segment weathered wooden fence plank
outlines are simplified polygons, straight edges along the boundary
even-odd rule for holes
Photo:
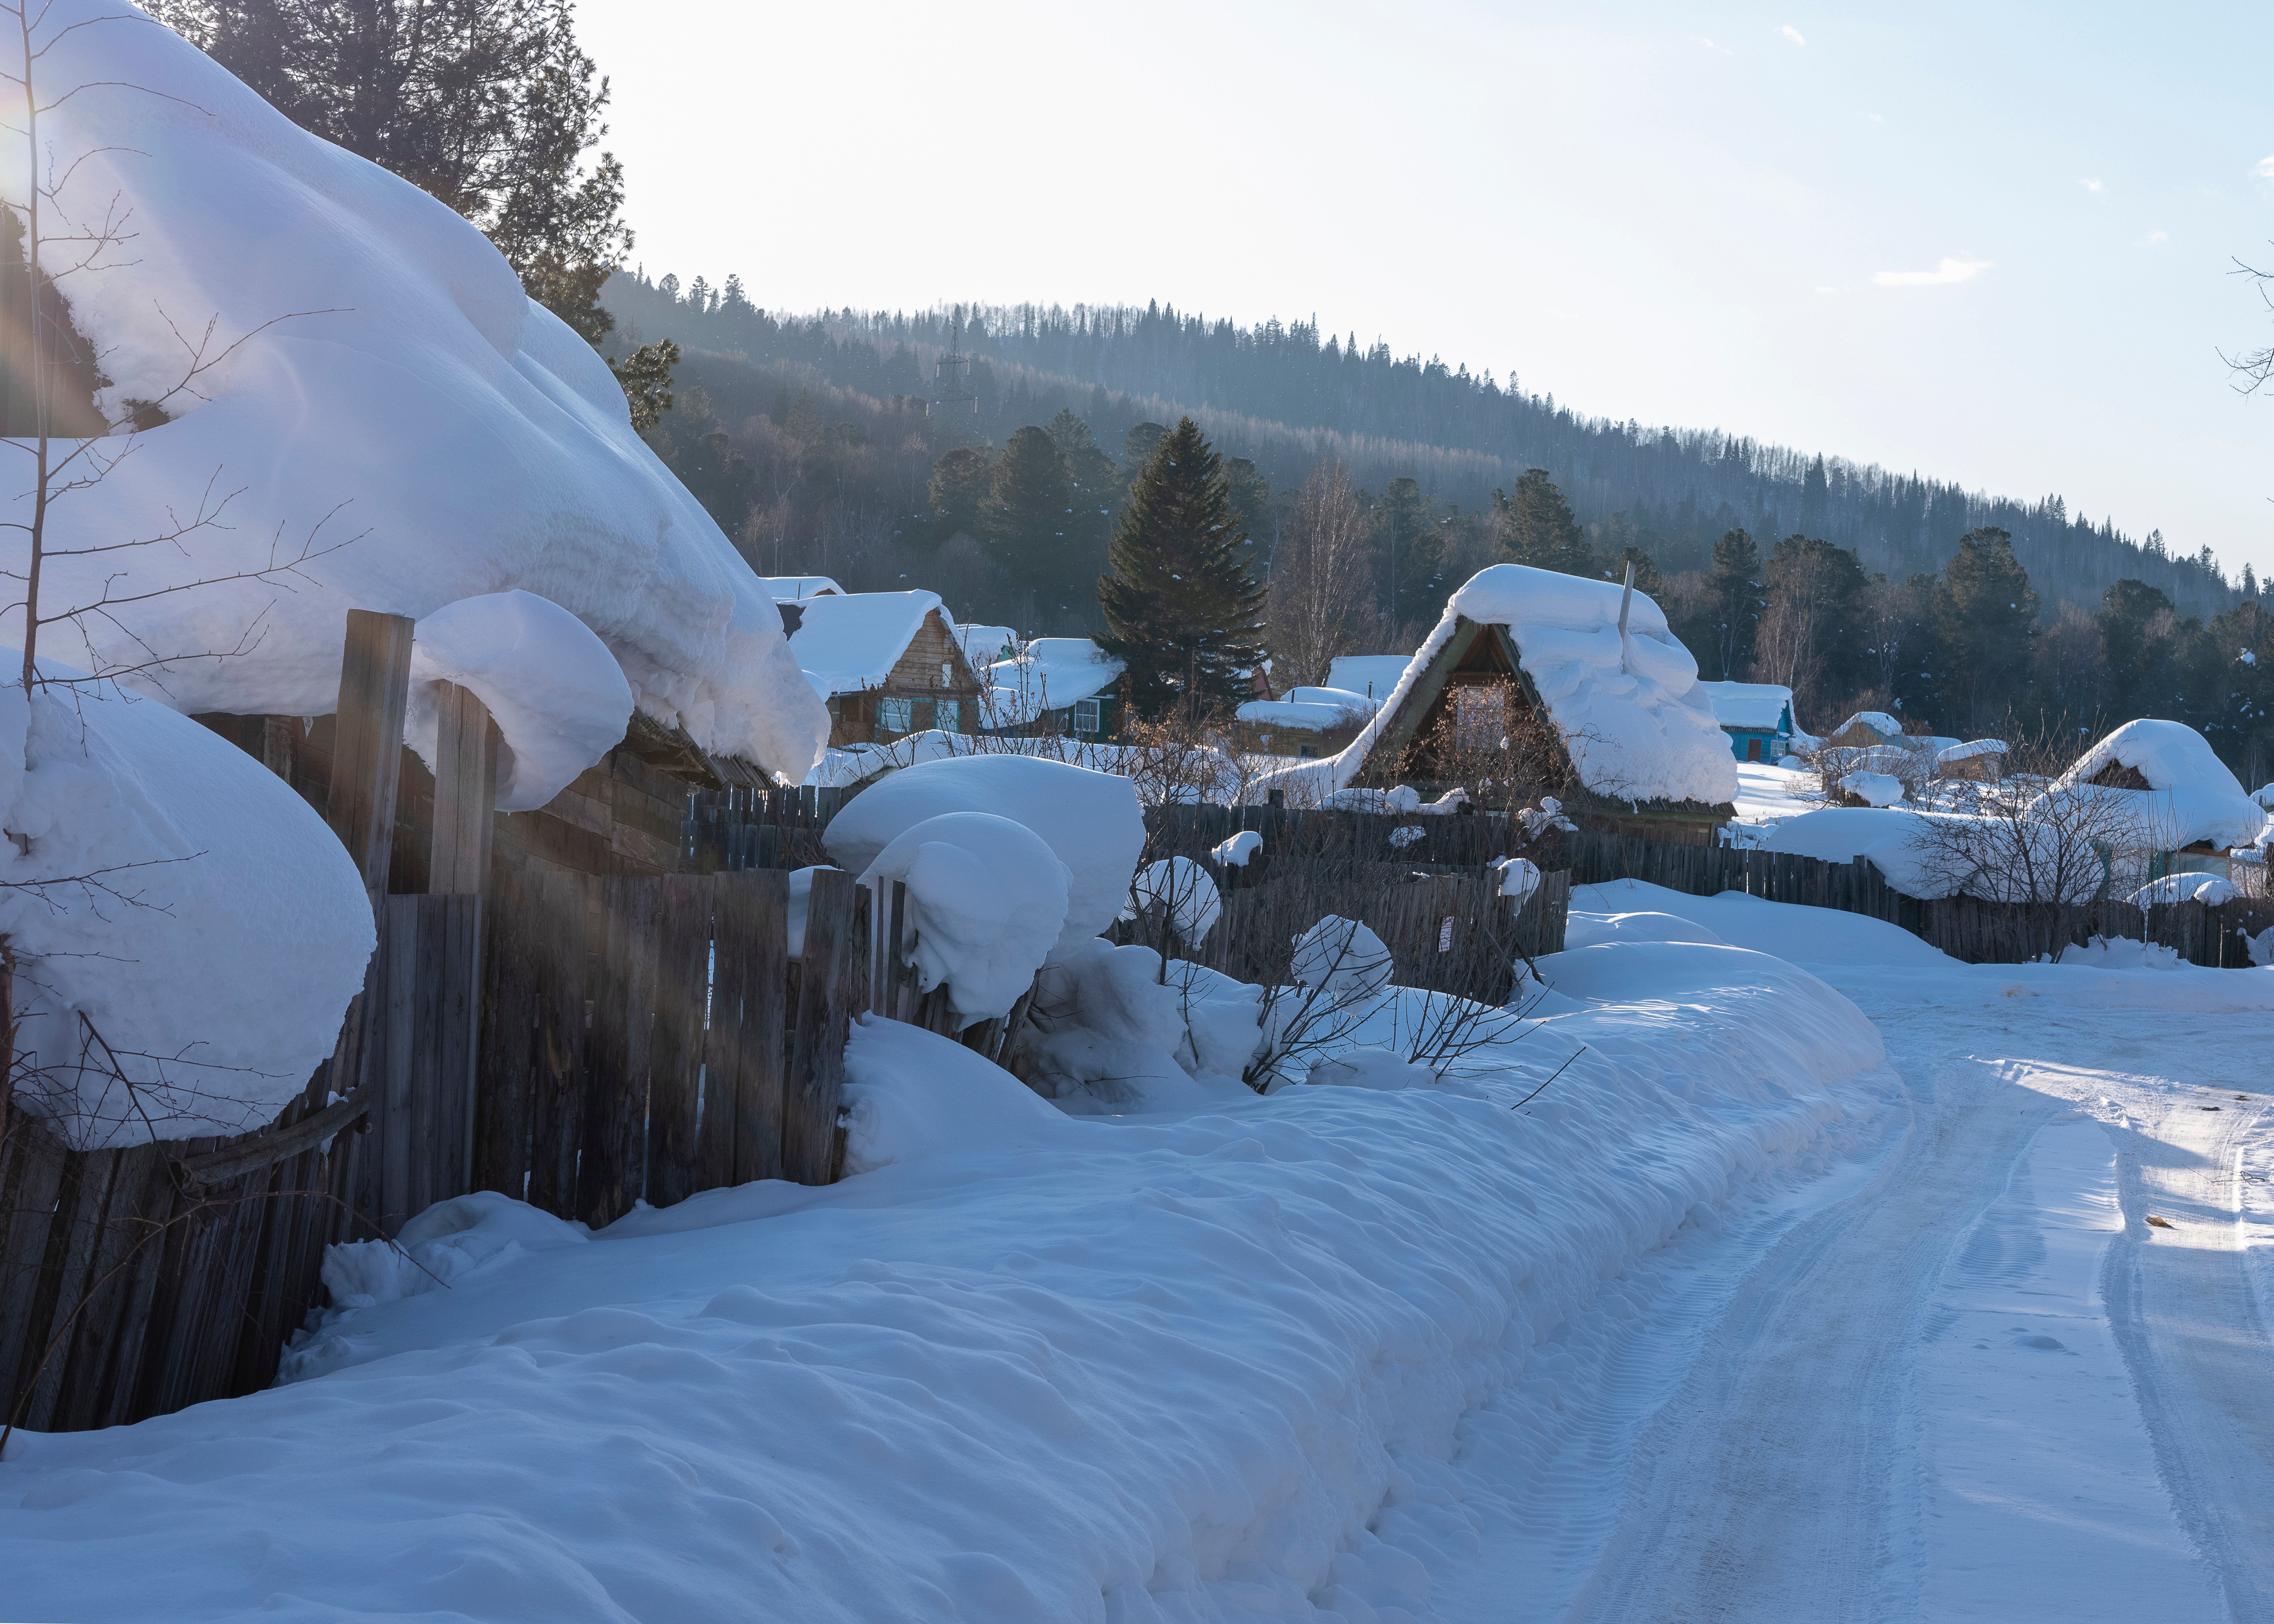
[[[657,1206],[673,1204],[705,1187],[700,1181],[699,1130],[702,1118],[706,1016],[709,1010],[712,915],[718,886],[711,876],[671,874],[659,880],[657,964],[649,1079],[649,1156],[646,1199]]]
[[[737,874],[719,885],[716,914],[718,953],[711,1052],[717,1056],[717,1067],[706,1079],[705,1132],[715,1147],[704,1159],[716,1184],[784,1177],[788,1033],[787,874],[777,869]]]
[[[855,930],[857,885],[851,875],[824,868],[812,875],[802,958],[800,996],[792,1040],[784,1139],[785,1177],[802,1184],[830,1183],[834,1172],[836,1122],[843,1080],[843,1053],[852,1005],[845,996],[850,960],[857,964],[860,950]]]

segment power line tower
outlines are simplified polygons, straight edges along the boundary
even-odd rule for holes
[[[975,416],[978,413],[978,398],[971,387],[973,357],[961,351],[960,339],[963,314],[960,306],[954,313],[948,351],[935,360],[935,396],[925,403],[928,417],[942,408],[955,408],[968,402]]]

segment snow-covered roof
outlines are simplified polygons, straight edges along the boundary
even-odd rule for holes
[[[1699,681],[1698,688],[1706,694],[1716,719],[1723,728],[1776,732],[1790,727],[1791,688],[1781,685],[1722,681]]]
[[[2122,792],[2152,797],[2143,808],[2142,819],[2159,848],[2178,849],[2203,841],[2223,847],[2254,844],[2267,823],[2267,812],[2250,797],[2200,733],[2180,722],[2145,718],[2128,722],[2110,733],[2055,781],[2050,793],[2070,791],[2087,784],[2112,763],[2130,768],[2145,778],[2150,790]]]
[[[1991,755],[2002,756],[2009,752],[2006,741],[1992,739],[1983,739],[1946,747],[1937,751],[1933,759],[1938,766]]]
[[[1326,686],[1362,694],[1369,694],[1377,702],[1388,699],[1413,657],[1397,655],[1358,655],[1334,658],[1330,662]]]
[[[1015,629],[1010,626],[964,624],[955,628],[955,636],[975,672],[982,672],[1005,657],[1006,648],[1013,658],[1020,643]]]
[[[1879,735],[1887,742],[1899,742],[1904,739],[1904,729],[1901,721],[1888,713],[1874,711],[1864,711],[1853,714],[1827,737],[1836,737],[1858,726]]]
[[[1249,701],[1237,708],[1237,719],[1254,725],[1319,731],[1346,724],[1353,718],[1370,716],[1378,705],[1364,695],[1328,687],[1299,687],[1290,689],[1283,699],[1273,701]]]
[[[809,684],[824,698],[882,687],[931,613],[938,613],[952,636],[955,627],[937,593],[911,590],[883,593],[837,594],[799,599],[802,620],[789,644]]]
[[[1633,593],[1626,637],[1618,629],[1623,585],[1504,563],[1482,570],[1454,593],[1444,613],[1374,718],[1351,745],[1330,759],[1287,768],[1258,781],[1254,797],[1300,778],[1322,795],[1349,786],[1370,749],[1463,621],[1506,628],[1518,657],[1565,745],[1582,786],[1597,794],[1629,801],[1691,801],[1714,805],[1733,801],[1738,785],[1729,746],[1698,681],[1695,659],[1671,632],[1660,608],[1644,593]]]
[[[759,583],[776,601],[792,601],[824,595],[842,595],[845,590],[832,578],[823,575],[758,577]]]
[[[1111,658],[1091,638],[1033,638],[1017,658],[996,662],[990,669],[993,723],[998,726],[1023,725],[1047,710],[1061,710],[1081,700],[1094,697],[1116,684],[1125,669],[1125,662]]]
[[[719,526],[631,429],[623,393],[593,348],[530,297],[482,231],[412,184],[297,128],[194,46],[117,0],[73,0],[41,63],[52,83],[82,86],[41,115],[42,151],[53,154],[59,219],[131,221],[129,242],[63,288],[109,381],[95,403],[117,422],[139,401],[160,401],[172,416],[107,475],[48,510],[46,607],[94,602],[122,555],[68,550],[163,534],[210,493],[228,500],[219,523],[131,555],[138,598],[88,624],[95,659],[127,663],[230,650],[258,626],[247,650],[230,658],[179,658],[146,680],[184,711],[322,715],[335,706],[347,610],[356,606],[422,620],[458,599],[522,588],[558,604],[595,632],[621,665],[640,710],[701,747],[800,776],[821,751],[828,718],[797,675],[773,602]],[[210,367],[184,393],[184,340],[211,321]],[[313,533],[315,552],[287,585],[262,577],[279,543],[289,560]],[[21,483],[0,499],[0,521],[29,516]]]

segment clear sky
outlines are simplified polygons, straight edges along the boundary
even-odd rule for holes
[[[580,36],[614,84],[611,147],[625,162],[638,260],[653,274],[740,274],[761,306],[915,308],[948,300],[1170,303],[1245,322],[1294,316],[1499,375],[1594,414],[1728,430],[2026,497],[2060,492],[2073,511],[2274,570],[2274,400],[2239,397],[2218,355],[2274,342],[2274,322],[2232,262],[2274,262],[2274,113],[2263,79],[2274,49],[2274,6],[2235,4],[2160,7],[1910,0],[1882,6],[1205,4],[750,4],[739,0],[580,0]]]

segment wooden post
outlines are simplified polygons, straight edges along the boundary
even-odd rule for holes
[[[436,683],[438,734],[428,891],[434,893],[477,895],[487,890],[501,736],[482,700],[471,690],[448,680]]]
[[[407,617],[351,609],[348,613],[327,818],[358,865],[375,908],[387,891],[396,802],[414,621]]]

